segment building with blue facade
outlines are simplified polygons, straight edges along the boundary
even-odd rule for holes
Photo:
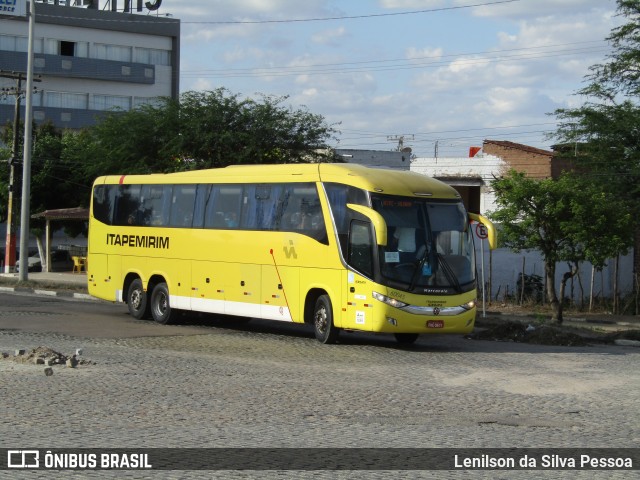
[[[40,80],[33,84],[37,89],[33,97],[33,118],[36,123],[51,122],[57,127],[76,129],[91,125],[105,112],[114,109],[128,110],[145,103],[152,103],[160,97],[179,98],[179,82],[180,20],[161,15],[160,0],[146,2],[126,0],[112,0],[101,2],[97,0],[37,0],[35,8],[34,59],[34,76]],[[0,96],[0,126],[13,121],[16,96],[10,92],[15,91],[17,81],[14,77],[27,73],[28,25],[27,17],[6,14],[0,11],[0,86],[6,93]],[[24,118],[24,101],[22,101],[21,118]]]

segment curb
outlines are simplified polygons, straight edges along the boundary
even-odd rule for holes
[[[21,293],[35,294],[39,295],[57,297],[78,299],[82,300],[99,301],[96,298],[84,293],[78,293],[67,291],[44,290],[35,288],[25,287],[0,287],[0,292]]]

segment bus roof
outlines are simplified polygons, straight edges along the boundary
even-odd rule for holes
[[[223,168],[187,171],[167,174],[132,175],[112,175],[98,178],[95,183],[119,184],[163,184],[186,183],[236,183],[315,182],[319,181],[346,184],[373,192],[395,195],[427,197],[446,199],[456,199],[460,197],[455,189],[438,180],[414,172],[370,167],[354,164],[334,163],[314,164],[241,165],[230,166]]]

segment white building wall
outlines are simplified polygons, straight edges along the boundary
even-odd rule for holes
[[[36,54],[43,53],[43,41],[50,40],[89,43],[89,53],[87,58],[96,58],[93,54],[95,44],[105,44],[132,47],[132,59],[135,59],[135,48],[151,48],[170,52],[172,48],[171,38],[161,36],[112,31],[47,24],[38,24],[35,32],[34,49]],[[151,84],[140,84],[91,79],[69,78],[46,76],[46,85],[42,83],[35,85],[43,90],[60,92],[131,96],[149,98],[165,96],[171,96],[172,88],[172,66],[155,65],[155,82]],[[26,36],[26,23],[9,21],[2,24],[3,29],[0,34]]]
[[[540,253],[536,251],[513,252],[509,249],[501,248],[489,252],[486,242],[483,242],[484,252],[485,284],[491,283],[491,297],[494,302],[502,302],[508,293],[512,300],[518,298],[517,284],[523,273],[527,275],[538,275],[544,279],[544,262]],[[568,282],[565,296],[572,299],[577,305],[581,305],[581,299],[589,299],[593,269],[590,263],[586,262],[580,265],[579,274]],[[593,292],[595,298],[611,298],[614,292],[615,278],[615,260],[611,258],[603,269],[595,272]],[[623,296],[631,293],[633,288],[633,255],[631,253],[619,259],[618,288],[619,294]],[[558,294],[563,274],[568,270],[567,263],[559,262],[556,266],[555,285]],[[480,285],[482,263],[480,249],[481,242],[476,237],[476,261],[478,272],[478,282]],[[583,301],[588,307],[588,300]]]
[[[141,104],[152,103],[161,97],[179,98],[180,21],[174,19],[74,7],[62,2],[37,1],[34,46],[34,72],[42,81],[34,84],[37,89],[33,99],[33,118],[37,124],[49,119],[58,128],[78,129],[94,124],[99,113],[116,108],[127,110]],[[27,64],[28,22],[0,14],[0,70],[24,72]],[[0,98],[0,125],[13,120],[13,97]],[[0,78],[0,87],[14,87],[15,80]]]
[[[446,157],[442,158],[430,157],[420,157],[413,160],[410,166],[410,170],[427,176],[447,179],[446,183],[453,185],[464,185],[465,179],[472,180],[482,179],[481,189],[480,208],[483,214],[495,209],[495,196],[489,186],[495,175],[503,169],[506,164],[501,158],[491,155],[482,155],[474,157]]]

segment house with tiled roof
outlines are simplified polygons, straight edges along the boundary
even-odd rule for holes
[[[529,177],[537,179],[557,178],[563,171],[569,170],[573,167],[565,158],[561,158],[555,151],[541,149],[509,141],[484,140],[482,148],[472,147],[468,157],[426,157],[413,159],[410,165],[410,170],[438,179],[454,187],[460,194],[468,210],[476,213],[487,214],[496,209],[495,196],[491,187],[491,181],[505,175],[512,169],[524,173]],[[534,251],[515,253],[504,247],[491,252],[489,259],[491,275],[488,283],[492,298],[512,293],[523,273],[530,275],[542,275],[544,271],[544,262],[539,253]],[[619,271],[615,272],[614,261],[609,263],[594,280],[596,290],[606,297],[612,295],[614,283],[618,282],[618,287],[621,292],[629,292],[633,284],[632,261],[620,261]],[[584,298],[584,292],[580,285],[575,286],[572,279],[569,294],[575,299]],[[582,278],[588,278],[592,273],[589,264],[585,263],[581,267]],[[561,269],[556,280],[560,281]],[[613,280],[617,275],[620,280]]]
[[[471,148],[469,157],[419,157],[414,159],[410,166],[410,170],[441,180],[457,189],[460,193],[468,210],[477,213],[484,213],[495,209],[495,198],[489,184],[493,179],[505,175],[512,169],[524,173],[528,176],[537,179],[556,178],[564,171],[572,166],[564,159],[559,158],[553,151],[541,149],[509,141],[491,140],[484,140],[482,148]]]

